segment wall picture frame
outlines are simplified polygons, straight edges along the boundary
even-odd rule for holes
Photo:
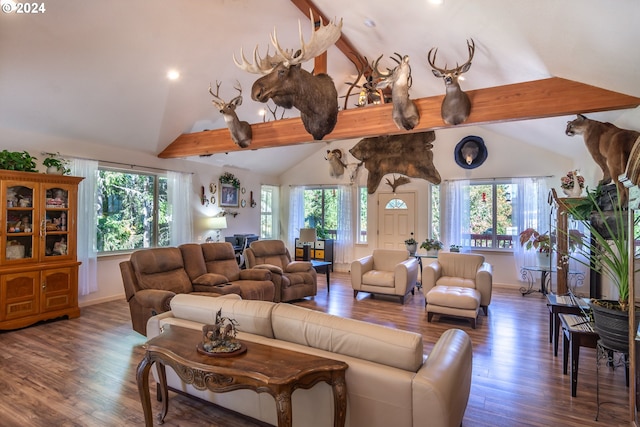
[[[220,208],[221,207],[239,207],[239,188],[234,187],[232,184],[220,182],[219,187],[220,192],[218,198]]]

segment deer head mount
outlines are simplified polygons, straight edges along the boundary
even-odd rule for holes
[[[277,105],[287,109],[295,107],[300,111],[302,121],[306,130],[318,141],[333,130],[337,121],[338,107],[338,94],[332,79],[326,74],[313,75],[301,68],[301,64],[323,53],[341,37],[342,19],[338,24],[334,20],[324,26],[321,20],[316,31],[313,13],[310,13],[312,37],[308,43],[304,42],[300,22],[299,29],[301,46],[298,50],[282,49],[278,42],[275,28],[270,40],[277,52],[270,56],[268,49],[265,58],[260,58],[257,45],[253,53],[253,63],[249,63],[241,49],[241,63],[233,56],[236,66],[251,73],[265,75],[254,82],[251,95],[253,100],[266,103],[270,98]]]
[[[376,88],[377,81],[374,80],[373,74],[373,70],[367,58],[356,53],[353,54],[357,59],[358,63],[354,63],[357,72],[357,76],[353,82],[344,82],[350,86],[345,96],[345,102],[342,110],[346,110],[348,105],[348,100],[351,95],[352,90],[355,88],[361,89],[358,95],[357,107],[362,107],[371,104],[379,104],[385,102],[382,91]],[[364,76],[364,83],[361,85],[357,84]]]
[[[396,193],[396,188],[401,185],[407,184],[411,182],[409,178],[405,176],[401,176],[397,179],[394,173],[393,178],[393,182],[388,179],[390,178],[386,178],[386,182],[392,189],[393,193]]]
[[[248,122],[239,120],[236,113],[236,107],[242,104],[242,90],[238,81],[234,88],[240,93],[228,103],[219,97],[219,90],[221,83],[216,81],[216,93],[214,94],[210,84],[209,91],[213,98],[212,102],[223,116],[226,124],[230,131],[232,140],[241,148],[246,148],[250,145],[252,137],[252,130],[250,125]]]
[[[392,91],[392,101],[393,105],[392,116],[394,122],[399,129],[410,130],[414,128],[419,122],[419,113],[416,105],[409,97],[409,89],[412,83],[411,76],[411,69],[409,65],[409,56],[395,53],[398,59],[391,57],[398,65],[393,69],[387,69],[387,72],[381,72],[378,67],[382,54],[372,65],[374,80],[379,80],[375,88],[382,89],[390,87]]]
[[[468,60],[463,64],[459,66],[456,63],[456,68],[448,69],[446,63],[444,68],[440,68],[435,65],[437,52],[437,48],[432,48],[428,53],[428,62],[432,69],[434,76],[443,79],[445,83],[446,93],[441,106],[441,115],[443,120],[446,124],[455,125],[462,123],[467,119],[470,113],[471,103],[468,96],[460,87],[458,80],[461,75],[470,69],[471,63],[475,50],[475,45],[473,39],[469,39],[472,41],[467,40],[468,56]]]

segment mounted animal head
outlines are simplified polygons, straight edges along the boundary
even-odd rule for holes
[[[362,107],[373,103],[377,104],[384,103],[382,91],[376,88],[376,82],[373,77],[373,72],[367,58],[356,53],[353,54],[357,59],[358,63],[354,63],[357,72],[357,76],[353,82],[344,82],[350,86],[345,96],[345,102],[342,110],[346,110],[348,105],[348,100],[354,87],[361,89],[358,95],[358,100],[355,106]],[[365,81],[360,85],[357,83],[364,77]]]
[[[441,117],[446,124],[455,125],[462,123],[467,119],[470,113],[471,103],[467,94],[461,90],[458,80],[461,75],[469,70],[471,65],[475,50],[475,45],[473,39],[469,39],[472,41],[467,40],[468,56],[468,60],[463,64],[452,69],[443,68],[439,68],[435,64],[437,52],[437,48],[432,48],[428,53],[428,63],[432,67],[432,71],[435,76],[444,80],[446,89],[446,93],[441,106]]]
[[[324,26],[320,19],[318,29],[314,31],[316,25],[311,12],[311,25],[312,35],[308,44],[304,42],[300,23],[299,27],[301,47],[297,51],[281,48],[277,40],[275,28],[270,40],[276,49],[275,55],[269,55],[268,50],[265,58],[260,58],[257,45],[253,54],[254,63],[249,63],[241,50],[241,63],[233,56],[236,66],[251,73],[264,74],[264,76],[255,81],[252,87],[252,100],[266,103],[270,98],[279,106],[289,109],[295,106],[300,112],[302,121],[306,129],[316,140],[320,140],[332,131],[337,121],[338,107],[337,91],[331,78],[325,74],[314,75],[301,68],[301,64],[323,53],[341,37],[342,20],[337,24],[333,21]]]
[[[576,119],[568,122],[564,133],[569,136],[582,135],[587,148],[593,159],[603,171],[603,177],[599,184],[605,184],[614,181],[621,196],[619,202],[622,207],[627,201],[627,188],[619,181],[619,177],[625,172],[631,151],[636,141],[640,139],[640,132],[631,130],[621,129],[612,124],[589,119],[582,114],[578,114]]]
[[[327,156],[324,158],[329,161],[330,170],[329,171],[331,177],[339,177],[343,175],[346,167],[347,166],[342,160],[343,155],[341,149],[335,149],[333,150],[327,150]]]
[[[377,89],[382,89],[390,87],[392,91],[392,101],[393,105],[392,116],[394,122],[399,129],[410,130],[414,128],[419,122],[419,112],[414,102],[409,97],[409,89],[412,83],[411,76],[411,69],[409,65],[409,55],[403,56],[395,52],[398,59],[391,57],[398,65],[393,69],[387,69],[387,73],[379,70],[378,65],[382,55],[372,64],[374,81],[380,79],[376,86]]]
[[[250,145],[252,137],[252,130],[250,125],[248,122],[239,120],[236,113],[236,107],[242,104],[242,90],[238,81],[234,87],[240,94],[227,103],[219,96],[219,90],[221,83],[216,81],[216,93],[214,94],[210,84],[209,91],[213,98],[212,102],[223,116],[226,124],[230,131],[232,140],[241,148],[246,148]]]
[[[362,161],[368,172],[367,182],[368,194],[374,194],[385,174],[396,173],[415,178],[421,178],[435,184],[440,184],[442,178],[433,163],[432,143],[435,139],[435,131],[424,131],[426,132],[409,133],[394,135],[387,135],[365,138],[361,140],[353,147],[349,151],[355,158]]]

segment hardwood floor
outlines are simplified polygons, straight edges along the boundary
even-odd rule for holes
[[[474,358],[471,394],[463,423],[464,427],[481,426],[608,426],[627,425],[628,400],[623,369],[600,368],[600,393],[608,403],[600,406],[599,422],[594,421],[596,410],[595,350],[583,348],[581,352],[577,398],[570,397],[570,377],[562,374],[562,349],[555,358],[548,334],[548,314],[545,297],[536,293],[523,297],[516,289],[495,287],[488,317],[481,315],[474,331],[466,321],[435,317],[433,323],[427,323],[423,295],[417,292],[402,305],[393,299],[361,293],[354,299],[348,275],[337,272],[331,275],[331,293],[327,295],[324,275],[318,275],[319,289],[317,297],[296,303],[305,307],[423,334],[426,354],[444,330],[456,327],[464,330],[472,337]],[[131,329],[128,305],[122,300],[85,307],[80,318],[49,322],[20,330],[0,333],[0,426],[124,426],[143,425],[144,421],[135,380],[135,370],[144,353],[142,346],[146,339]],[[170,409],[164,426],[254,426],[259,424],[216,407],[171,393]],[[153,398],[154,415],[160,406]]]

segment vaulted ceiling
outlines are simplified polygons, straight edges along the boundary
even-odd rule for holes
[[[114,147],[132,148],[158,155],[182,134],[225,127],[223,119],[210,102],[209,82],[222,81],[221,96],[234,97],[233,83],[238,80],[244,89],[244,102],[237,113],[252,124],[264,121],[258,113],[265,105],[251,100],[248,93],[256,77],[235,67],[231,56],[258,46],[265,52],[274,26],[283,47],[295,48],[298,44],[298,20],[308,38],[308,19],[291,0],[184,0],[168,3],[151,0],[111,0],[107,2],[88,2],[84,0],[59,0],[45,3],[45,13],[26,15],[0,13],[0,129],[20,129]],[[640,57],[637,53],[640,28],[635,21],[640,14],[640,3],[635,0],[604,2],[597,0],[539,0],[535,2],[444,0],[444,5],[434,6],[423,0],[404,0],[400,3],[375,0],[352,0],[347,4],[334,0],[314,0],[315,5],[329,17],[343,18],[343,34],[359,52],[371,58],[396,52],[410,55],[413,80],[411,98],[424,98],[444,94],[443,82],[433,76],[425,58],[430,47],[438,47],[440,60],[452,64],[466,60],[466,39],[473,38],[476,44],[475,58],[462,86],[469,91],[554,77],[559,77],[640,98]],[[571,153],[572,147],[563,131],[567,116],[506,123],[469,126],[469,133],[480,133],[484,129],[567,155]],[[218,165],[228,164],[277,175],[314,151],[325,148],[325,143],[311,142],[303,145],[192,158]],[[334,46],[328,51],[328,73],[332,76],[340,95],[344,95],[355,72],[352,63]],[[624,127],[640,129],[640,111],[636,108],[589,115],[599,120],[610,121]],[[170,68],[180,71],[180,78],[172,82],[165,77]],[[297,110],[288,110],[284,117],[297,117]]]

